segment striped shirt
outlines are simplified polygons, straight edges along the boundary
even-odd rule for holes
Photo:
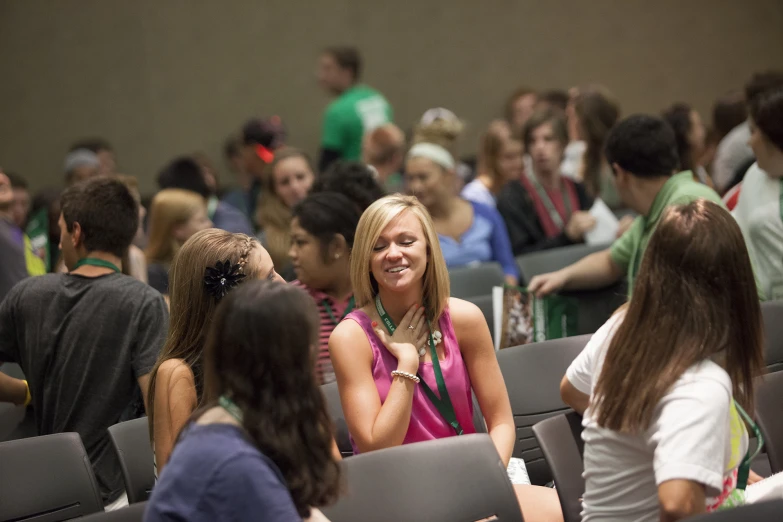
[[[352,295],[347,295],[343,300],[337,300],[322,291],[310,288],[299,281],[295,280],[290,284],[302,288],[308,292],[315,302],[319,312],[320,323],[319,338],[319,349],[316,369],[319,382],[324,384],[336,381],[329,353],[328,344],[329,338],[336,325],[329,313],[327,306],[331,307],[332,314],[338,322],[342,319],[346,312],[350,302]]]

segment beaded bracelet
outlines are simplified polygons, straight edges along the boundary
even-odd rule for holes
[[[409,379],[410,380],[417,384],[420,382],[420,378],[417,376],[413,374],[407,372],[396,370],[395,370],[391,372],[392,377],[393,376],[397,376]]]

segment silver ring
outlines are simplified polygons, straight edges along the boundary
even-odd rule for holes
[[[409,324],[408,329],[411,330],[415,329],[414,325],[410,325]]]

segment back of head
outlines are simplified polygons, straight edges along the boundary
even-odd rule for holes
[[[208,198],[213,194],[206,181],[202,168],[197,161],[190,157],[179,157],[171,162],[162,169],[157,178],[158,184],[161,189],[180,189],[195,192],[205,198]]]
[[[733,129],[744,122],[747,117],[747,108],[743,94],[740,90],[734,90],[717,99],[713,107],[712,118],[712,124],[715,137],[715,141],[719,141],[729,133]]]
[[[412,144],[425,143],[431,143],[445,148],[453,157],[457,157],[457,143],[459,138],[464,130],[465,124],[452,112],[443,108],[436,108],[426,111],[421,120],[414,130]]]
[[[388,123],[375,128],[365,136],[364,161],[369,164],[375,166],[388,164],[401,156],[405,147],[405,138],[404,134],[397,126],[392,123]]]
[[[352,201],[342,194],[333,192],[322,192],[311,194],[293,209],[293,217],[297,219],[299,224],[305,231],[319,240],[322,253],[336,235],[340,235],[344,238],[349,249],[353,247],[356,229],[360,217],[360,213],[356,205]]]
[[[311,193],[326,192],[336,192],[344,195],[353,202],[361,213],[374,202],[384,196],[385,192],[378,182],[373,171],[364,164],[359,162],[341,160],[332,164],[316,181],[311,189]]]
[[[610,130],[616,124],[620,114],[619,104],[612,94],[605,87],[598,85],[592,85],[585,88],[580,89],[574,100],[574,109],[578,118],[579,127],[578,132],[587,145],[582,168],[582,178],[586,185],[590,194],[595,196],[600,193],[601,170],[604,156],[603,151],[606,140]]]
[[[229,397],[243,412],[242,423],[253,444],[276,464],[282,474],[300,515],[307,518],[311,506],[326,505],[336,500],[339,490],[340,468],[331,456],[332,426],[315,374],[316,350],[319,328],[318,314],[312,298],[301,289],[276,282],[252,281],[231,293],[218,308],[208,338],[204,359],[207,401],[213,406],[221,396]]]
[[[509,126],[505,121],[500,120],[491,122],[484,134],[480,138],[478,154],[478,168],[479,172],[486,172],[494,177],[499,176],[498,161],[506,142],[512,138]]]
[[[96,178],[73,185],[65,190],[60,197],[62,215],[68,231],[72,233],[74,223],[79,223],[86,252],[103,252],[122,257],[130,245],[137,231],[139,215],[137,202],[124,183],[118,180],[109,178]]]
[[[348,70],[352,75],[354,83],[360,80],[362,72],[362,60],[359,52],[356,48],[347,46],[333,46],[325,49],[323,53],[330,55],[341,69]]]
[[[175,227],[182,225],[205,206],[205,199],[195,192],[179,189],[164,189],[155,195],[150,206],[149,219],[149,239],[146,251],[148,263],[170,263],[178,249],[176,241],[173,236]]]
[[[396,194],[381,198],[368,207],[362,215],[357,226],[354,246],[351,257],[351,279],[357,308],[372,302],[378,291],[378,285],[370,270],[370,261],[377,241],[384,229],[398,216],[404,212],[410,212],[418,218],[428,245],[429,259],[424,276],[424,288],[423,303],[427,308],[427,316],[433,321],[437,321],[445,309],[450,295],[449,277],[437,233],[429,213],[416,197]]]
[[[254,118],[249,120],[243,125],[241,135],[241,140],[244,145],[260,145],[272,151],[285,145],[287,134],[286,130],[279,116],[273,116],[269,118]]]
[[[83,181],[97,174],[100,166],[100,161],[96,153],[83,147],[72,151],[67,154],[65,158],[63,168],[65,175],[65,181],[67,185]]]
[[[671,106],[662,112],[662,117],[671,127],[674,132],[677,147],[677,151],[680,162],[680,170],[692,170],[695,168],[691,159],[691,148],[689,140],[689,134],[692,126],[691,117],[692,108],[688,104],[682,103],[676,103]]]
[[[750,116],[756,126],[770,141],[770,142],[783,152],[783,87],[770,90],[757,97],[750,106]]]
[[[754,103],[759,96],[768,91],[783,87],[783,70],[768,70],[770,71],[761,72],[754,74],[745,86],[745,101],[750,106]]]
[[[687,204],[669,207],[661,219],[647,247],[624,320],[616,331],[606,355],[607,362],[595,390],[599,425],[615,430],[636,432],[646,429],[660,400],[687,369],[702,361],[713,359],[723,365],[730,377],[734,388],[734,398],[750,412],[753,408],[753,379],[763,368],[763,337],[760,307],[752,267],[740,229],[732,216],[717,204],[704,200],[697,200]]]
[[[670,125],[660,118],[642,114],[636,114],[628,117],[620,121],[610,132],[604,149],[607,161],[610,165],[616,165],[636,176],[648,178],[663,176],[670,176],[680,167],[675,135]]]
[[[568,145],[569,140],[566,120],[563,112],[550,108],[540,108],[535,111],[527,121],[523,127],[522,136],[523,142],[526,150],[529,150],[533,140],[533,134],[536,129],[546,124],[551,124],[553,133],[555,137],[560,143],[564,147]]]
[[[538,98],[538,102],[546,107],[565,112],[569,99],[569,93],[560,89],[550,89],[539,93]]]

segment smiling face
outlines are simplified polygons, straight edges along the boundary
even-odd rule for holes
[[[320,240],[302,228],[298,218],[294,217],[291,223],[291,244],[289,255],[298,280],[309,287],[317,289],[327,288],[332,282],[336,275],[332,265],[329,260],[334,258],[334,254],[325,256]]]
[[[427,267],[429,257],[426,237],[421,223],[417,216],[408,211],[403,211],[384,228],[374,246],[370,261],[370,270],[380,288],[393,292],[404,292],[413,286],[422,284]]]

